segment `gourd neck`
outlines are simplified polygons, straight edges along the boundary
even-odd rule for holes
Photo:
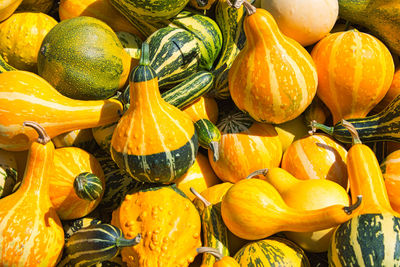
[[[276,168],[267,169],[263,169],[266,171],[262,173],[264,177],[260,179],[267,181],[272,185],[273,185],[281,195],[301,181],[296,178],[284,169],[276,167]],[[247,178],[251,178],[250,174]],[[255,173],[258,171],[254,172]]]

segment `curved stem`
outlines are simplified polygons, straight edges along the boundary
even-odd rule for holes
[[[116,245],[118,248],[123,247],[135,246],[135,245],[139,244],[142,237],[140,233],[137,236],[132,239],[127,239],[123,237],[122,237],[118,239],[117,238]]]
[[[44,145],[51,141],[51,139],[48,135],[43,127],[37,123],[33,121],[24,121],[22,126],[26,126],[34,128],[34,130],[38,133],[39,137],[38,136],[37,142]]]
[[[209,145],[210,150],[213,152],[213,161],[215,162],[219,160],[219,142],[215,141],[211,141]]]
[[[196,250],[198,254],[203,253],[208,253],[212,255],[216,258],[216,262],[217,261],[221,260],[223,256],[217,249],[210,247],[200,247],[196,249]]]
[[[253,172],[248,175],[245,179],[250,179],[254,177],[254,176],[261,175],[266,176],[267,172],[268,172],[268,168],[264,168],[266,169],[260,169]]]
[[[350,214],[361,205],[362,199],[362,195],[358,195],[357,198],[357,199],[356,203],[353,204],[348,207],[344,207],[343,210],[344,210],[346,214]]]
[[[359,136],[357,131],[355,127],[349,122],[343,119],[342,119],[341,123],[350,133],[352,137],[352,141],[353,145],[356,144],[360,144],[362,143]]]
[[[207,200],[199,193],[192,187],[190,187],[190,191],[199,199],[203,202],[206,207],[210,206],[212,204]]]

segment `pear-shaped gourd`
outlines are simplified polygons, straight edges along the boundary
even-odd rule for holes
[[[160,183],[171,183],[183,175],[195,161],[198,148],[198,140],[192,120],[188,115],[163,100],[159,91],[157,74],[149,65],[149,47],[147,43],[143,43],[139,65],[133,70],[130,76],[130,105],[127,111],[123,115],[113,133],[110,151],[113,159],[121,169],[126,170],[128,174],[138,181]]]
[[[49,137],[44,130],[39,124],[32,122],[24,122],[24,127],[31,127],[38,133],[39,137],[36,141],[31,144],[27,160],[27,164],[22,183],[18,190],[14,193],[0,200],[0,262],[2,266],[38,266],[38,262],[42,266],[55,266],[64,245],[64,234],[61,222],[50,200],[49,193],[49,181],[53,164],[54,150],[54,146]]]
[[[244,0],[243,4],[247,10],[248,14],[244,20],[243,25],[246,36],[246,44],[235,59],[229,71],[228,78],[230,94],[234,102],[241,110],[246,112],[257,121],[278,124],[294,119],[302,113],[312,101],[317,91],[317,71],[310,55],[299,43],[287,37],[281,33],[272,15],[267,11],[261,8],[257,9]]]

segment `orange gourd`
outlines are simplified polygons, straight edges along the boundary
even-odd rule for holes
[[[210,97],[201,96],[200,98],[188,106],[184,107],[182,110],[192,118],[193,122],[195,122],[201,119],[207,119],[211,121],[214,125],[217,121],[218,115],[218,107],[217,103],[215,99]]]
[[[400,67],[396,67],[393,78],[390,86],[387,92],[382,100],[373,108],[372,112],[374,113],[378,113],[380,112],[390,104],[400,93]]]
[[[297,42],[287,37],[280,32],[275,20],[269,12],[260,8],[256,9],[246,1],[243,2],[247,10],[247,15],[244,20],[243,25],[246,36],[246,43],[235,59],[229,71],[228,77],[230,94],[234,102],[241,110],[245,111],[257,121],[279,124],[293,119],[300,115],[312,101],[317,89],[317,74],[315,66],[309,53]]]
[[[39,136],[30,146],[26,169],[21,186],[16,192],[0,200],[0,261],[2,266],[37,266],[39,262],[42,266],[55,266],[60,255],[64,244],[64,234],[61,222],[50,200],[49,193],[49,180],[51,176],[53,168],[54,146],[43,128],[38,124],[34,122],[24,122],[24,127],[32,127]]]
[[[25,71],[8,71],[0,74],[0,148],[12,151],[22,151],[28,149],[30,144],[37,138],[37,133],[31,128],[22,126],[23,121],[28,120],[33,120],[42,125],[48,135],[52,138],[62,133],[68,132],[73,130],[100,126],[108,124],[118,120],[123,108],[121,103],[115,99],[86,101],[71,99],[62,95],[41,77],[33,73]]]
[[[387,47],[379,40],[372,35],[354,30],[342,32],[338,32],[328,35],[317,43],[312,50],[311,55],[316,65],[318,73],[318,84],[317,95],[326,105],[329,109],[333,117],[334,125],[342,119],[347,119],[361,117],[365,117],[368,113],[385,95],[389,88],[393,78],[394,70],[394,64],[393,59]]]
[[[389,154],[383,161],[380,165],[381,170],[383,175],[385,185],[388,195],[391,206],[394,210],[400,213],[400,150],[396,150]]]
[[[210,247],[201,247],[196,249],[199,254],[204,253],[208,253],[214,256],[216,259],[215,264],[214,262],[213,267],[240,267],[239,263],[233,258],[229,256],[223,256],[219,251],[214,248]]]
[[[52,176],[50,180],[50,199],[61,220],[68,220],[80,218],[85,216],[95,209],[100,202],[104,191],[104,189],[99,197],[93,200],[84,199],[78,196],[74,189],[74,181],[79,174],[86,172],[92,173],[100,179],[103,189],[105,186],[105,177],[101,166],[97,159],[92,155],[84,150],[76,147],[66,147],[56,149],[54,155],[54,167],[52,172]]]
[[[297,140],[290,145],[283,155],[281,165],[281,167],[297,178],[302,180],[311,179],[324,179],[331,180],[338,183],[343,187],[347,189],[348,185],[346,160],[347,150],[342,145],[327,135],[323,134],[312,134]]]
[[[13,14],[20,4],[21,4],[22,0],[2,0],[0,3],[0,22],[3,21]]]

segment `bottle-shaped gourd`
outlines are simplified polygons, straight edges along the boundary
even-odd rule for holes
[[[157,74],[149,65],[149,48],[147,43],[143,43],[141,58],[139,64],[131,73],[129,81],[130,85],[130,106],[120,120],[112,136],[110,151],[113,159],[120,168],[125,170],[136,180],[145,182],[162,183],[171,183],[183,175],[194,162],[198,148],[198,140],[193,123],[189,116],[163,100],[159,91]]]

